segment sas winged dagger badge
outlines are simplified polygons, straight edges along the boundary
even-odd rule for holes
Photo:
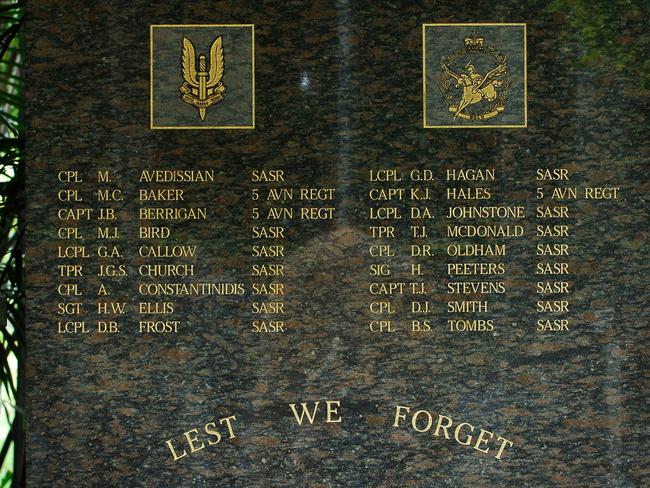
[[[179,89],[182,94],[182,100],[198,109],[201,120],[204,120],[208,108],[224,99],[226,88],[221,81],[224,73],[224,65],[222,41],[222,37],[218,36],[212,43],[210,50],[210,59],[209,70],[207,69],[206,56],[202,53],[198,59],[198,71],[196,65],[196,57],[194,45],[188,38],[183,37],[182,56],[182,72],[184,81]]]

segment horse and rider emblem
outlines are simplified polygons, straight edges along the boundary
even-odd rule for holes
[[[464,38],[464,49],[458,49],[442,59],[439,87],[451,116],[454,121],[458,118],[470,120],[485,120],[496,116],[505,111],[511,84],[506,56],[493,47],[485,43],[484,37],[475,33]]]

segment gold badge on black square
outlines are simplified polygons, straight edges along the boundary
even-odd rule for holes
[[[527,84],[526,23],[475,23],[471,24],[422,24],[423,59],[423,128],[527,128]]]
[[[254,129],[255,122],[254,25],[250,24],[167,24],[150,26],[150,128],[155,129]]]

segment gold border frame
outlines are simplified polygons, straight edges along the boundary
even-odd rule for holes
[[[151,24],[150,27],[150,106],[150,129],[155,130],[175,130],[198,129],[224,130],[233,129],[255,129],[256,125],[255,116],[255,24]],[[178,28],[181,27],[230,27],[251,28],[251,42],[252,92],[252,125],[248,126],[154,126],[153,79],[154,74],[153,67],[153,34],[154,28]]]
[[[527,88],[527,23],[422,23],[422,68],[423,110],[422,127],[426,129],[433,128],[456,129],[509,128],[528,128],[528,111]],[[524,30],[524,43],[523,47],[524,59],[524,124],[510,125],[427,125],[426,120],[427,111],[426,110],[426,28],[434,26],[498,26],[523,26]]]

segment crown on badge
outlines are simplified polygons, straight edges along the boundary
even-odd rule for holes
[[[484,43],[485,38],[474,33],[474,34],[465,37],[464,42],[465,46],[468,51],[481,49]]]

